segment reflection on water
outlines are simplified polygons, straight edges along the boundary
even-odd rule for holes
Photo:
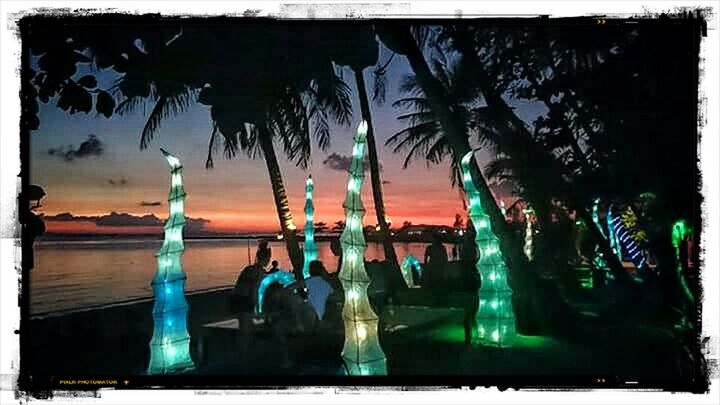
[[[150,282],[156,271],[155,254],[163,240],[114,240],[101,241],[50,241],[40,242],[35,245],[35,267],[30,274],[31,303],[30,312],[34,314],[78,308],[152,296]],[[191,291],[233,285],[239,272],[254,258],[258,240],[218,239],[214,240],[186,240],[186,248],[183,260],[184,270],[187,274],[186,290]],[[331,253],[329,241],[320,241],[318,245],[318,256],[330,273],[337,270],[337,258]],[[395,243],[395,249],[400,260],[410,253],[422,260],[425,248],[424,243]],[[274,240],[271,244],[273,260],[278,260],[281,268],[289,268],[290,264],[284,242]],[[369,260],[384,258],[382,245],[369,242],[365,257]]]

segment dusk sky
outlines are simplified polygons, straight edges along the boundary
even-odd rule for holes
[[[231,160],[225,159],[220,148],[215,156],[215,169],[204,169],[211,126],[209,107],[197,103],[186,113],[164,120],[158,133],[147,149],[141,151],[139,147],[140,135],[147,116],[142,112],[107,119],[94,113],[71,115],[57,108],[54,99],[47,104],[40,104],[40,127],[31,137],[31,183],[41,185],[47,194],[40,212],[49,217],[68,212],[74,217],[104,217],[81,220],[66,217],[64,221],[47,221],[49,232],[90,232],[113,233],[151,232],[160,229],[151,218],[123,222],[127,217],[107,216],[112,212],[141,216],[151,214],[161,219],[167,218],[167,196],[169,185],[169,169],[160,152],[161,146],[179,157],[184,163],[184,180],[187,193],[186,216],[210,221],[197,225],[210,232],[275,232],[279,226],[265,162],[260,158],[254,160],[241,153]],[[448,163],[427,167],[424,161],[414,161],[408,169],[401,168],[405,153],[394,154],[383,142],[403,127],[396,117],[405,111],[392,108],[392,102],[403,96],[397,92],[401,79],[411,72],[405,58],[397,55],[388,71],[386,103],[381,106],[371,104],[381,164],[386,211],[396,226],[407,220],[417,224],[452,224],[455,215],[463,210],[458,189],[451,189]],[[314,145],[311,165],[306,172],[287,160],[280,149],[276,148],[296,225],[301,228],[305,221],[303,213],[305,178],[311,173],[315,182],[315,220],[330,224],[344,218],[342,206],[347,173],[323,163],[332,154],[347,156],[351,154],[353,134],[360,119],[359,103],[351,72],[346,67],[344,78],[352,90],[354,111],[351,127],[332,126],[331,146],[323,152]],[[363,188],[363,200],[367,210],[364,224],[375,225],[368,173]],[[536,105],[511,102],[525,121],[529,122],[544,110]],[[111,70],[99,77],[103,88],[118,76]],[[366,69],[365,76],[370,89],[373,81],[371,69]],[[488,160],[488,153],[477,153],[481,164]],[[80,68],[76,77],[86,74],[91,66]],[[386,61],[389,53],[382,49],[381,60]]]

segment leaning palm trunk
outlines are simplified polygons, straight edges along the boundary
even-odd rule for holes
[[[492,87],[489,79],[483,69],[467,32],[458,30],[454,38],[454,46],[464,59],[471,71],[475,72],[477,82],[487,104],[488,116],[494,117],[495,127],[502,134],[498,138],[498,149],[514,160],[526,163],[516,166],[515,176],[523,186],[540,218],[547,222],[550,212],[543,212],[550,207],[550,197],[547,192],[554,189],[569,205],[577,210],[579,216],[587,223],[592,220],[590,213],[576,191],[562,179],[562,173],[555,160],[543,149],[532,140],[532,136],[522,121]],[[629,281],[630,277],[624,269],[619,259],[613,254],[607,240],[602,237],[596,227],[588,227],[592,238],[598,241],[601,250],[614,277],[619,281]],[[552,187],[559,183],[562,187]]]
[[[508,268],[508,283],[513,291],[512,297],[513,305],[516,311],[517,328],[520,333],[537,332],[540,318],[539,307],[532,302],[541,298],[545,292],[540,289],[539,281],[535,272],[526,271],[530,265],[522,249],[522,240],[512,232],[497,204],[474,158],[469,168],[471,179],[479,195],[481,205],[486,208],[492,230],[499,240],[501,253]],[[379,34],[383,42],[393,51],[405,55],[416,77],[418,84],[429,101],[430,107],[443,130],[453,151],[452,155],[459,168],[461,164],[460,159],[471,151],[468,138],[467,124],[464,118],[452,111],[446,92],[442,85],[433,75],[418,45],[410,34],[409,29],[400,28],[382,29]]]
[[[453,156],[458,160],[457,165],[461,165],[459,159],[471,151],[464,121],[450,110],[449,103],[446,98],[442,86],[432,74],[419,48],[416,46],[410,50],[406,56],[416,76],[420,86],[430,102],[433,111],[449,139],[453,152]],[[473,182],[478,190],[483,207],[487,207],[487,213],[490,218],[491,225],[500,240],[502,250],[511,269],[517,269],[527,265],[527,261],[522,250],[522,243],[510,230],[475,160],[473,160],[470,169]]]
[[[374,127],[372,122],[370,109],[362,69],[354,70],[360,103],[362,118],[368,123],[367,139],[370,173],[374,204],[377,220],[380,227],[380,234],[386,260],[393,269],[399,269],[398,259],[394,250],[388,224],[386,218],[385,210],[382,191],[382,182],[380,176],[379,163],[374,135]]]
[[[272,187],[274,199],[283,236],[296,279],[302,279],[302,272],[304,261],[303,255],[299,245],[296,233],[296,227],[294,223],[283,181],[282,176],[275,152],[271,137],[267,134],[262,134],[258,137],[259,142],[268,170]]]

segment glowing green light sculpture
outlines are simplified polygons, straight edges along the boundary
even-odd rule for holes
[[[685,280],[683,273],[682,259],[680,253],[682,242],[690,236],[691,230],[686,221],[682,219],[675,222],[672,227],[672,243],[675,249],[676,257],[676,273],[681,286],[687,298],[694,304],[694,297],[690,289]]]
[[[190,337],[187,330],[188,305],[184,295],[186,276],[182,269],[181,257],[184,250],[182,230],[185,224],[184,207],[185,194],[182,182],[182,164],[178,158],[161,149],[171,168],[171,186],[168,198],[170,213],[164,228],[164,243],[156,254],[158,265],[157,272],[152,282],[152,286],[155,298],[153,312],[154,330],[150,345],[150,362],[147,370],[148,374],[167,374],[192,369],[194,365],[189,352]]]
[[[295,282],[295,277],[292,273],[281,270],[265,275],[258,286],[257,301],[255,312],[259,315],[263,313],[264,296],[266,291],[269,286],[275,283],[278,283],[285,287]]]
[[[622,258],[624,253],[628,255],[635,266],[637,270],[643,270],[647,261],[644,253],[634,235],[630,233],[619,216],[611,216],[610,223],[612,224],[613,236],[615,239],[619,257]]]
[[[610,280],[614,279],[614,277],[608,268],[607,262],[601,250],[599,245],[595,245],[594,252],[593,263],[596,268],[604,273],[606,280]],[[602,226],[599,219],[599,210],[600,198],[596,198],[593,203],[592,212],[592,218],[602,237],[607,239],[608,238],[605,234],[604,228]]]
[[[386,358],[378,340],[378,318],[371,307],[367,295],[367,290],[370,280],[364,266],[364,255],[366,247],[362,223],[365,211],[360,195],[360,191],[364,178],[363,160],[367,129],[367,123],[363,120],[359,126],[354,141],[352,160],[349,172],[346,197],[343,205],[346,217],[346,225],[340,238],[343,256],[339,277],[345,293],[343,315],[345,330],[345,338],[342,356],[349,375],[387,375]]]
[[[614,218],[615,218],[612,212],[613,204],[608,207],[607,217],[606,215],[606,221],[608,228],[608,237],[611,249],[621,262],[623,260],[622,253],[622,249],[618,239],[616,226],[617,224]]]
[[[592,212],[592,217],[593,221],[597,227],[603,237],[605,237],[605,233],[602,226],[601,225],[599,219],[599,207],[600,199],[596,198],[593,203]]]
[[[529,261],[533,261],[533,250],[534,252],[533,243],[533,228],[531,219],[530,215],[535,212],[531,209],[527,209],[523,211],[525,216],[526,224],[524,240],[524,245],[523,250],[525,254]]]
[[[414,286],[412,272],[413,267],[416,268],[420,276],[422,275],[422,268],[421,264],[418,259],[411,254],[410,254],[405,257],[402,263],[401,268],[401,272],[404,279],[408,287]]]
[[[317,260],[318,252],[314,237],[314,220],[313,191],[314,187],[312,178],[310,175],[306,182],[306,197],[305,212],[306,222],[304,230],[305,235],[304,252],[304,256],[303,277],[306,279],[310,277],[309,267],[311,262]]]
[[[472,180],[470,168],[473,155],[472,151],[463,156],[461,163],[462,177],[466,194],[469,200],[469,214],[476,232],[476,240],[479,256],[476,267],[481,277],[482,285],[479,291],[480,305],[476,317],[478,324],[478,337],[500,347],[515,336],[515,319],[511,301],[512,292],[507,283],[507,267],[502,256],[498,238],[493,232],[488,214],[482,205],[479,192]]]

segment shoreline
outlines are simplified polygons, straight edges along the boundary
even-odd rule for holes
[[[111,309],[141,304],[152,303],[156,297],[152,295],[145,297],[139,297],[103,304],[90,305],[85,307],[68,309],[55,311],[48,311],[30,314],[29,318],[32,320],[44,320],[87,312]],[[226,292],[232,290],[233,285],[227,285],[223,286],[213,287],[208,288],[185,291],[186,297],[219,292]]]

